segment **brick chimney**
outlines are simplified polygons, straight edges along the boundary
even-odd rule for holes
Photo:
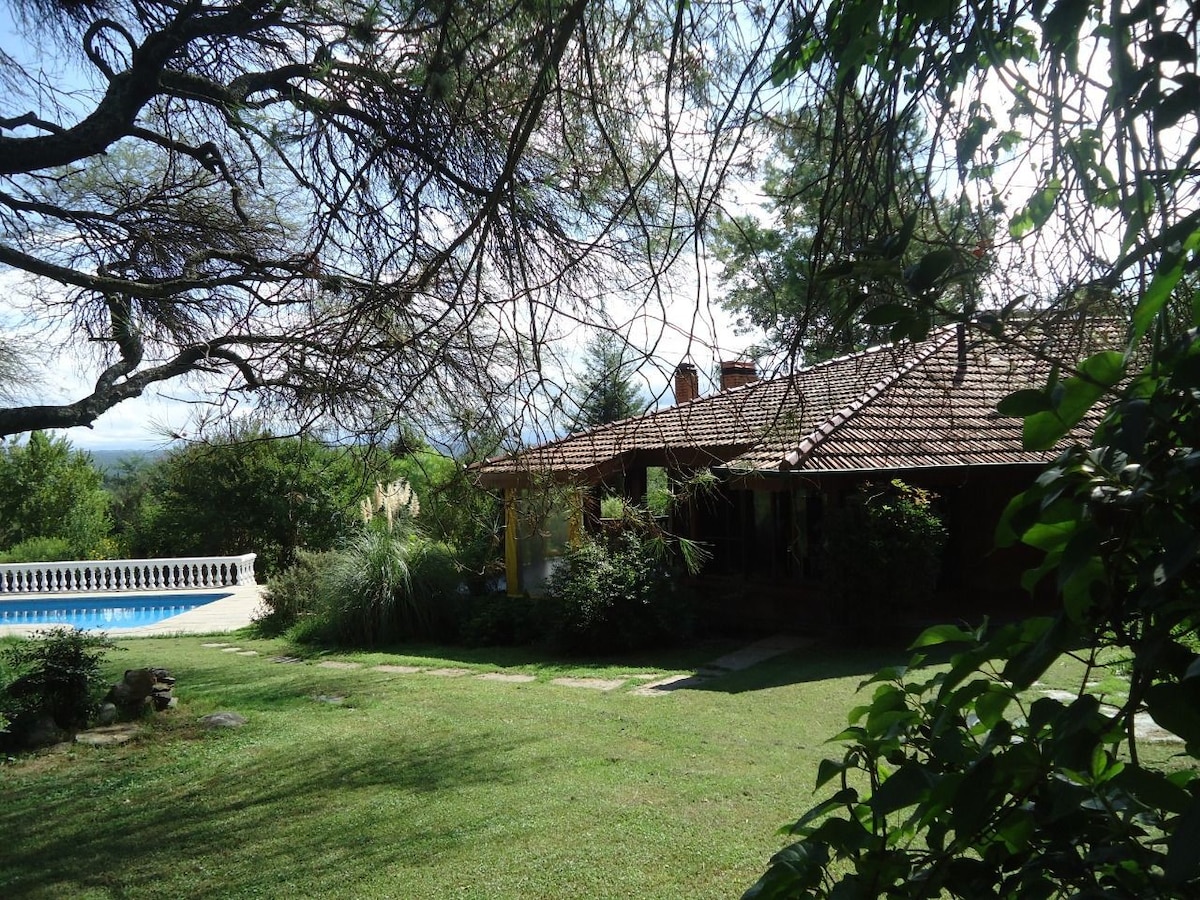
[[[698,373],[694,365],[690,363],[684,362],[678,365],[675,372],[674,384],[675,400],[676,405],[696,399],[699,395]]]
[[[722,361],[721,366],[721,372],[720,383],[722,391],[757,381],[758,378],[754,361],[738,361]]]

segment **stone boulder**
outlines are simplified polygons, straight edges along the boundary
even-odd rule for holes
[[[248,720],[236,712],[228,711],[220,711],[202,717],[200,721],[207,728],[239,728],[246,724]]]
[[[121,718],[133,718],[141,715],[148,711],[160,711],[174,707],[173,689],[176,679],[172,677],[166,669],[158,668],[127,669],[121,681],[112,686],[104,702],[115,706]]]

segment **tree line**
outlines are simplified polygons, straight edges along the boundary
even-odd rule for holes
[[[350,539],[377,513],[376,498],[391,485],[402,485],[410,501],[396,514],[414,519],[437,539],[461,546],[472,565],[485,566],[481,553],[496,552],[491,498],[470,488],[463,478],[463,463],[424,446],[406,446],[399,455],[334,447],[311,437],[281,437],[246,427],[219,441],[175,447],[156,457],[128,457],[105,473],[97,469],[86,452],[74,449],[66,437],[35,431],[24,441],[7,442],[0,451],[0,560],[6,562],[258,554],[258,574],[265,579],[293,565],[300,550],[327,551]]]

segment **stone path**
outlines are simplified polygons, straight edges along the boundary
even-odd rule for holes
[[[812,640],[782,635],[762,640],[706,664],[694,673],[665,676],[656,672],[633,672],[613,678],[553,678],[549,683],[556,686],[605,692],[616,691],[630,686],[630,693],[640,696],[663,696],[676,690],[698,687],[729,673],[743,670],[773,657],[810,645]],[[538,681],[536,676],[502,671],[477,672],[463,668],[384,664],[367,667],[362,663],[334,660],[321,660],[312,664],[321,668],[341,670],[361,670],[408,676],[422,675],[446,678],[461,678],[469,676],[486,681],[511,684],[525,684]],[[259,656],[257,651],[243,649],[232,642],[203,642],[202,647],[240,656]],[[271,663],[286,665],[308,664],[302,658],[286,655],[266,657]],[[333,702],[327,698],[319,698],[327,702]]]

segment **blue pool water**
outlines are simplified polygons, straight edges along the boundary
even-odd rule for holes
[[[82,630],[99,630],[138,627],[154,624],[232,595],[228,592],[178,595],[130,594],[89,597],[68,597],[12,600],[0,599],[0,626],[69,625]]]

